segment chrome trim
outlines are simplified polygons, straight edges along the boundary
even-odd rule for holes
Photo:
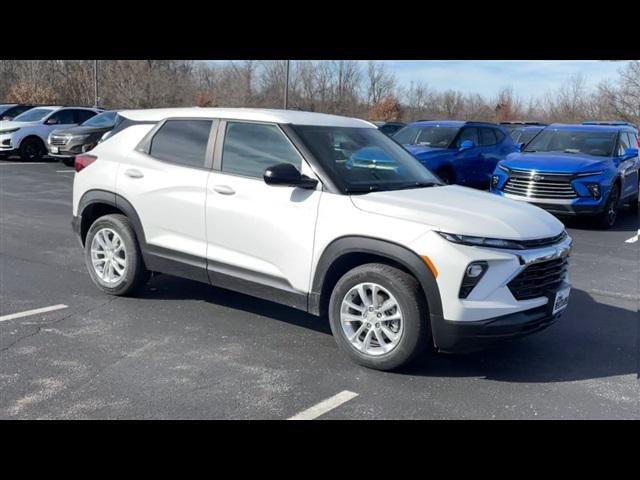
[[[514,251],[514,253],[519,259],[521,265],[527,266],[532,264],[539,263],[559,258],[568,257],[571,253],[573,241],[571,237],[567,234],[564,240],[555,245],[538,249],[534,249],[527,251]]]
[[[516,195],[503,192],[504,197],[519,201],[524,201],[530,203],[541,203],[548,204],[565,205],[569,205],[573,203],[578,198],[566,199],[552,199],[538,198],[523,196]]]

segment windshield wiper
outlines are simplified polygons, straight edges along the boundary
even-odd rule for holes
[[[370,186],[354,187],[346,187],[345,190],[346,193],[368,193],[381,190],[380,186],[374,185],[368,185]]]
[[[441,183],[433,182],[422,182],[418,181],[420,182],[415,182],[408,184],[402,185],[392,189],[394,190],[407,189],[421,188],[424,188],[436,186],[441,186],[442,184]]]

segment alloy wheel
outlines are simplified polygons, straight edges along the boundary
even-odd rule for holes
[[[111,284],[118,283],[125,275],[127,268],[127,254],[124,243],[119,235],[112,228],[103,228],[94,235],[91,245],[91,259],[94,271],[99,278],[106,283]]]

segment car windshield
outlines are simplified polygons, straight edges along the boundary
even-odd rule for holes
[[[293,125],[294,130],[313,154],[328,172],[339,187],[346,193],[367,192],[381,190],[393,190],[434,186],[442,183],[428,169],[420,164],[410,153],[377,129],[365,128]]]
[[[528,152],[560,152],[574,154],[583,154],[595,156],[610,157],[613,153],[617,133],[611,132],[585,131],[558,129],[548,129],[543,131],[532,140],[523,151]]]
[[[111,127],[114,125],[117,112],[113,111],[114,112],[104,112],[97,115],[89,119],[82,124],[82,126],[103,127]]]
[[[5,112],[11,108],[15,105],[7,104],[0,104],[0,114],[1,114]]]
[[[397,142],[406,145],[422,145],[431,147],[448,148],[453,141],[459,129],[458,127],[453,127],[433,125],[431,126],[414,126],[406,127],[396,133],[393,137]]]
[[[23,113],[14,118],[14,121],[21,122],[30,122],[42,120],[42,119],[53,111],[51,109],[43,108],[34,108]]]

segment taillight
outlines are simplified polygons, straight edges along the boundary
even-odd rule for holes
[[[93,155],[84,154],[75,156],[75,162],[74,164],[76,172],[79,172],[98,159]]]

